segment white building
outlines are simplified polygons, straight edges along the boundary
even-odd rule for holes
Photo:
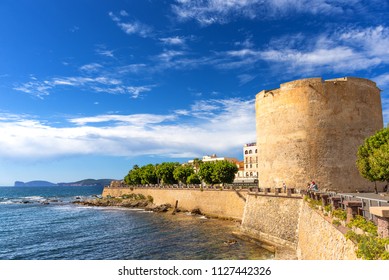
[[[240,168],[240,170],[237,175],[235,181],[238,182],[254,182],[254,180],[257,180],[258,176],[258,152],[256,143],[255,142],[253,143],[249,143],[244,145],[243,150],[243,168]]]
[[[203,156],[201,161],[204,162],[209,162],[224,161],[224,160],[228,161],[232,163],[237,163],[239,159],[227,157],[219,157],[215,154],[211,154],[213,155],[208,156],[210,155]],[[193,164],[194,160],[189,160],[188,162],[189,164]]]

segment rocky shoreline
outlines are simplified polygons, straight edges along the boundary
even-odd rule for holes
[[[185,209],[174,207],[170,204],[165,204],[157,205],[153,203],[153,197],[145,197],[140,194],[132,194],[130,195],[124,195],[120,197],[97,197],[92,199],[80,200],[73,201],[72,203],[82,205],[88,206],[105,207],[118,207],[133,208],[142,209],[146,211],[150,211],[160,213],[170,212],[173,215],[180,212],[189,212],[195,215],[203,215],[200,210],[197,208],[190,211]]]

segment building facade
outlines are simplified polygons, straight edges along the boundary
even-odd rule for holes
[[[248,182],[246,183],[254,182],[257,180],[258,176],[258,151],[256,143],[255,142],[253,143],[249,143],[244,145],[243,150],[243,162],[241,162],[239,171],[236,177],[235,181],[238,182]]]

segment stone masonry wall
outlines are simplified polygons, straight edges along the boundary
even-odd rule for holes
[[[109,195],[115,197],[125,194],[136,193],[140,193],[146,196],[149,195],[153,197],[154,203],[158,205],[168,203],[174,206],[177,199],[178,201],[178,207],[188,210],[199,208],[204,214],[226,218],[232,218],[238,220],[242,219],[247,191],[240,191],[240,197],[235,191],[221,190],[211,190],[203,191],[196,189],[191,190],[183,189],[160,189],[136,188],[132,190],[129,188],[109,188],[105,187],[103,192],[103,196]]]
[[[304,202],[302,207],[298,231],[298,245],[297,254],[299,259],[306,260],[354,260],[358,259],[355,252],[356,248],[353,242],[347,240],[343,234],[338,230],[328,221],[323,218],[320,214],[309,207],[307,203]]]
[[[301,197],[288,197],[264,195],[248,195],[245,209],[242,221],[242,229],[247,232],[257,236],[261,239],[271,243],[284,245],[290,248],[296,249],[298,240],[297,229],[299,221],[300,211],[302,201]]]
[[[361,177],[356,167],[356,155],[358,147],[363,143],[364,139],[370,136],[383,127],[383,122],[380,92],[375,83],[366,79],[348,77],[324,81],[320,78],[303,79],[282,84],[278,89],[261,91],[256,97],[256,123],[258,154],[259,187],[281,187],[284,181],[287,186],[305,189],[307,182],[314,180],[318,183],[319,188],[347,192],[359,190],[372,190],[373,184]]]

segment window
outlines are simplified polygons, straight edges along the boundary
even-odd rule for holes
[[[250,176],[249,175],[248,171],[247,173],[246,171],[246,177]]]
[[[252,154],[252,150],[249,150],[249,154]]]
[[[246,149],[245,154],[248,154],[248,151]]]
[[[255,149],[255,153],[257,153],[257,149]]]
[[[252,168],[252,164],[250,164],[250,168]]]
[[[250,172],[250,176],[253,176],[253,172]]]

